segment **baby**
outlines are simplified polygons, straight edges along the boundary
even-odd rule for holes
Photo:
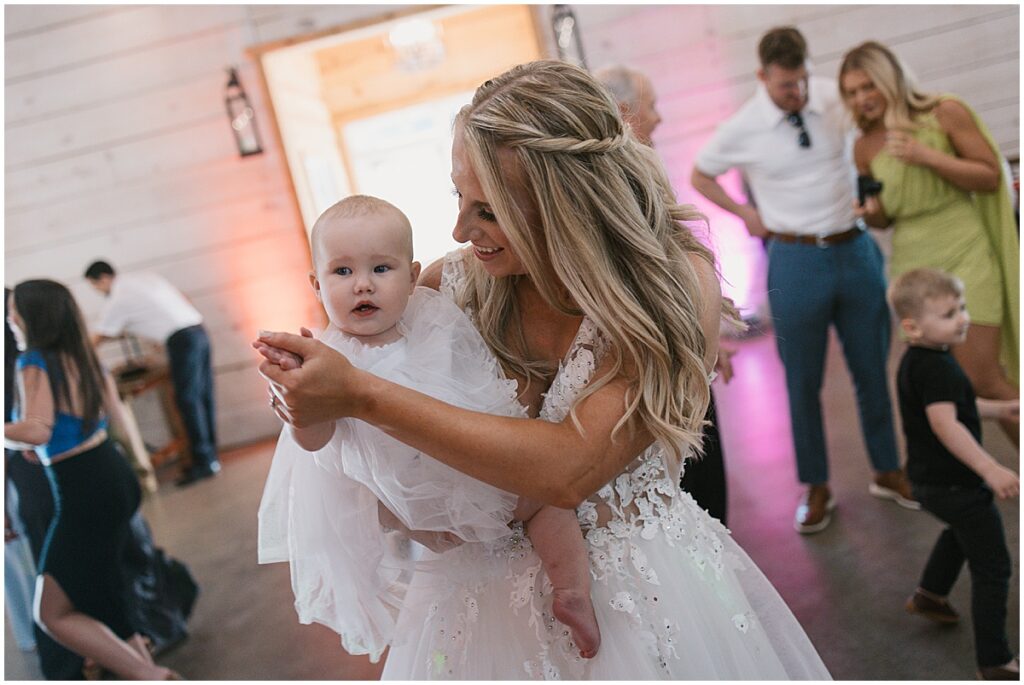
[[[601,640],[591,599],[588,556],[574,511],[535,504],[466,476],[362,422],[348,419],[283,431],[260,508],[261,563],[291,560],[297,609],[306,606],[308,619],[326,623],[341,634],[347,649],[375,653],[387,642],[388,620],[375,620],[367,595],[380,591],[387,581],[371,579],[361,585],[358,610],[371,617],[361,622],[344,615],[344,603],[333,597],[328,619],[311,591],[303,600],[308,585],[326,585],[323,572],[301,581],[295,577],[318,551],[303,548],[299,538],[316,547],[309,517],[330,517],[330,523],[315,524],[329,534],[331,544],[351,548],[325,572],[334,578],[375,575],[387,564],[373,532],[395,528],[437,552],[467,542],[486,542],[508,536],[510,520],[522,520],[553,587],[553,612],[570,630],[583,658],[595,656]],[[524,418],[525,411],[516,400],[515,382],[504,379],[496,360],[467,316],[452,302],[433,290],[416,287],[421,265],[413,260],[411,225],[404,214],[388,202],[356,194],[336,203],[318,218],[311,235],[313,267],[309,280],[330,321],[320,340],[343,353],[355,366],[465,409]],[[258,342],[253,345],[269,360],[288,370],[302,364],[296,356]],[[365,531],[367,505],[366,489],[377,499],[377,520]],[[305,496],[304,489],[323,491],[327,478],[334,478],[333,497]],[[296,459],[297,448],[314,454],[314,458]],[[297,524],[297,510],[315,511]],[[320,474],[307,471],[314,459]]]

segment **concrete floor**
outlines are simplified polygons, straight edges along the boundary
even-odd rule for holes
[[[962,576],[950,599],[965,617],[958,627],[940,627],[903,611],[903,602],[912,589],[941,525],[926,513],[908,511],[870,496],[866,490],[871,473],[857,421],[853,392],[840,354],[833,339],[823,395],[832,472],[831,484],[839,505],[832,525],[822,533],[804,537],[793,532],[791,521],[801,490],[796,482],[781,366],[770,336],[741,342],[735,359],[736,377],[729,386],[716,387],[730,489],[730,525],[735,536],[787,600],[836,679],[946,680],[973,679],[974,673],[967,573]],[[224,470],[219,477],[182,491],[167,484],[143,506],[158,543],[190,566],[202,589],[190,626],[191,638],[158,660],[192,679],[214,680],[376,679],[380,666],[341,651],[336,635],[324,627],[297,624],[286,565],[256,565],[256,512],[273,450],[272,441],[223,454]],[[5,679],[26,680],[41,678],[33,654],[18,653],[5,620]],[[1011,468],[1019,469],[1018,455],[994,424],[985,423],[985,446]],[[1016,570],[1019,566],[1019,503],[1001,503]],[[1019,578],[1016,572],[1008,610],[1012,645],[1019,646]]]

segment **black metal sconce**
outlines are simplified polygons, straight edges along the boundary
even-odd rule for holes
[[[241,157],[259,154],[263,152],[254,116],[254,111],[244,90],[239,80],[236,68],[228,67],[229,79],[225,88],[225,104],[237,147]]]
[[[551,21],[559,58],[586,69],[586,62],[576,17],[570,6],[562,4],[554,4]]]

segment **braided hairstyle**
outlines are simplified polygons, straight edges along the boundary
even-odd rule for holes
[[[710,394],[703,358],[706,344],[700,323],[703,302],[697,272],[688,257],[693,253],[713,265],[713,257],[682,222],[705,219],[692,206],[678,204],[656,153],[638,141],[622,120],[613,96],[586,71],[561,61],[545,60],[520,65],[483,84],[455,121],[491,209],[532,282],[549,305],[562,313],[588,316],[610,344],[612,372],[585,388],[580,400],[622,373],[631,381],[624,416],[614,431],[636,419],[678,457],[700,445],[700,433]],[[515,277],[493,278],[471,261],[464,288],[457,294],[461,304],[474,309],[482,334],[507,371],[537,380],[551,367],[528,359],[515,295]],[[521,178],[539,220],[531,224],[508,190],[510,178]],[[573,409],[572,420],[581,428]]]

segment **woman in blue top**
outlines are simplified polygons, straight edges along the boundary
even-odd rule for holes
[[[11,296],[9,322],[23,354],[18,359],[18,408],[14,422],[5,423],[5,445],[9,448],[34,451],[44,465],[53,493],[56,511],[40,556],[35,601],[36,622],[53,638],[71,650],[126,679],[145,680],[175,679],[177,674],[154,663],[140,636],[132,629],[127,608],[127,587],[119,559],[129,535],[129,521],[140,504],[140,488],[130,466],[107,438],[107,421],[122,419],[113,380],[102,369],[88,339],[79,309],[67,287],[50,280],[28,280],[16,286]]]

